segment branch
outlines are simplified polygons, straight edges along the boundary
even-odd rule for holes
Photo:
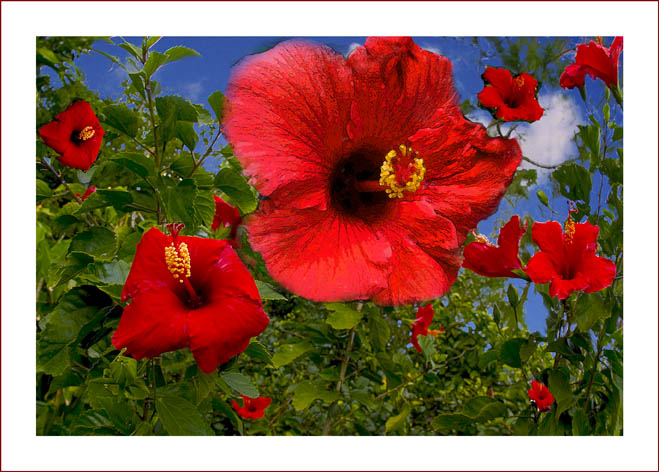
[[[71,190],[69,186],[60,174],[46,161],[43,156],[41,159],[42,164],[53,174],[66,189],[79,203],[82,203],[82,199],[78,196]]]
[[[528,162],[538,167],[546,169],[555,169],[566,163],[572,162],[576,160],[577,159],[570,159],[556,165],[547,165],[541,164],[525,156],[523,156],[523,160]]]

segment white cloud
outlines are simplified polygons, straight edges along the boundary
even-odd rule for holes
[[[362,44],[354,42],[356,43],[351,43],[348,48],[348,50],[346,54],[346,57],[350,56],[351,53],[360,46]]]
[[[422,44],[421,47],[423,49],[436,54],[441,55],[441,53],[439,49],[435,47],[433,47],[427,44]]]
[[[582,123],[582,116],[576,104],[561,91],[538,96],[540,104],[545,110],[544,114],[539,121],[529,124],[522,124],[513,132],[513,136],[517,138],[523,151],[523,155],[543,165],[554,166],[559,164],[576,154],[576,147],[572,139],[577,129],[577,125]],[[539,168],[523,160],[521,168],[533,168],[538,170],[538,176],[540,181],[549,174],[551,170]]]
[[[199,80],[201,81],[187,83],[180,87],[185,97],[193,103],[199,102],[203,88],[202,84],[203,80]]]

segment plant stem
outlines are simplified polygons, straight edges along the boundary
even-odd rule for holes
[[[41,159],[42,164],[53,174],[66,189],[79,203],[82,203],[82,199],[75,194],[70,188],[69,186],[61,175],[48,163],[43,156]]]
[[[336,393],[340,393],[345,379],[345,376],[349,359],[349,354],[352,349],[354,341],[355,333],[355,328],[353,327],[350,331],[348,342],[346,348],[344,357],[340,369],[340,374],[335,389]],[[328,435],[331,425],[331,416],[328,410],[327,418],[322,431],[322,435],[324,436]],[[359,309],[361,311],[361,305]]]
[[[192,176],[197,169],[202,165],[205,160],[211,153],[214,145],[218,139],[221,134],[221,127],[218,127],[218,131],[215,137],[205,152],[200,158],[199,161],[195,162],[191,171],[187,178]]]
[[[573,159],[567,160],[559,164],[555,165],[547,165],[541,164],[525,156],[523,156],[523,160],[528,162],[538,167],[546,169],[555,169],[566,163],[574,161],[576,159]]]

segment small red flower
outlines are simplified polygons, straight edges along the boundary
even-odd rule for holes
[[[582,290],[588,293],[596,292],[610,286],[615,276],[616,270],[615,264],[607,259],[596,255],[599,227],[587,223],[574,223],[571,214],[576,210],[571,210],[563,232],[559,223],[554,221],[543,223],[534,223],[532,230],[532,238],[541,250],[535,253],[524,270],[534,283],[550,283],[550,296],[565,300],[573,291]]]
[[[238,227],[242,224],[242,218],[237,208],[229,204],[218,196],[214,195],[215,205],[215,213],[211,228],[214,232],[221,227],[219,226],[227,227],[231,227],[231,231],[230,236],[231,240],[235,240]]]
[[[618,82],[618,67],[619,57],[623,47],[623,37],[615,37],[610,48],[604,47],[601,43],[601,37],[597,42],[591,41],[587,44],[582,44],[578,45],[574,63],[567,66],[560,78],[560,87],[571,89],[575,87],[582,87],[585,82],[585,76],[588,75],[595,79],[600,79],[609,87],[617,86]]]
[[[544,411],[549,410],[551,406],[554,401],[554,398],[548,389],[543,383],[532,380],[532,388],[528,390],[529,397],[539,411]]]
[[[483,79],[486,84],[484,88],[478,95],[478,99],[483,106],[495,110],[495,116],[505,121],[526,121],[531,122],[539,120],[543,114],[544,110],[537,101],[537,82],[530,74],[522,73],[513,77],[509,70],[502,68],[487,67],[483,75]]]
[[[498,241],[499,247],[490,244],[486,237],[479,235],[476,241],[465,246],[463,267],[488,277],[519,277],[511,271],[523,268],[518,254],[520,240],[526,231],[527,225],[520,226],[519,216],[515,215],[500,229]]]
[[[434,314],[434,310],[431,304],[418,308],[416,320],[412,324],[411,342],[418,352],[423,352],[418,342],[418,335],[429,336],[436,336],[446,330],[442,327],[438,330],[430,330],[428,329],[433,320]]]
[[[286,41],[266,52],[247,57],[233,71],[226,91],[229,104],[223,130],[251,182],[264,198],[245,224],[253,248],[261,254],[272,277],[288,290],[314,301],[372,300],[381,305],[401,305],[433,299],[445,293],[457,278],[465,236],[483,219],[495,211],[522,157],[516,140],[489,137],[483,126],[466,120],[462,114],[448,59],[420,48],[409,38],[369,38],[346,58],[327,47],[298,41]]]
[[[244,407],[240,407],[239,403],[234,399],[232,403],[234,410],[242,417],[248,419],[256,419],[264,417],[264,409],[268,407],[271,403],[271,397],[263,397],[251,398],[241,394]]]
[[[93,193],[94,193],[96,189],[95,186],[90,186],[82,195],[78,193],[74,194],[83,201],[85,201],[87,197],[88,197]]]
[[[253,279],[227,241],[194,237],[177,236],[183,225],[169,225],[173,236],[167,236],[155,227],[147,231],[138,245],[134,260],[122,293],[122,302],[130,298],[130,302],[124,309],[118,328],[111,339],[116,349],[127,348],[127,352],[137,359],[157,356],[161,353],[189,347],[200,369],[207,374],[213,372],[217,366],[246,349],[251,338],[261,333],[268,326],[269,319],[263,311],[260,297]]]
[[[55,120],[41,127],[39,133],[45,144],[60,154],[58,161],[62,165],[83,170],[88,170],[96,159],[100,150],[104,131],[101,126],[89,103],[85,101],[76,101],[63,112],[57,115]]]

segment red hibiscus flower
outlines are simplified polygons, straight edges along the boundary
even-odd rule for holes
[[[233,407],[240,416],[247,419],[256,419],[264,417],[264,409],[268,407],[271,403],[271,397],[265,397],[251,398],[241,394],[244,407],[240,407],[239,403],[234,399],[232,403]]]
[[[529,397],[539,411],[544,411],[549,410],[551,406],[554,401],[554,398],[548,389],[543,383],[532,380],[532,388],[528,390]]]
[[[490,244],[485,236],[478,235],[476,241],[465,246],[463,267],[488,277],[519,277],[511,270],[521,269],[522,265],[518,255],[520,240],[526,231],[527,225],[520,226],[519,216],[515,215],[500,229],[498,241],[499,247]]]
[[[211,228],[213,231],[218,230],[220,226],[227,227],[231,227],[231,231],[230,236],[231,240],[235,240],[238,227],[242,224],[242,218],[237,208],[229,204],[219,197],[214,194],[215,206],[215,213]]]
[[[326,47],[299,41],[283,42],[267,52],[246,58],[234,69],[226,91],[229,102],[224,131],[251,182],[265,198],[245,223],[254,249],[260,252],[272,277],[290,291],[314,301],[342,301],[369,298],[382,305],[399,305],[428,300],[443,295],[455,281],[461,262],[461,248],[468,232],[495,210],[522,157],[516,140],[489,137],[483,126],[467,121],[461,113],[448,59],[418,47],[410,38],[370,38],[347,58]]]
[[[623,37],[615,37],[610,48],[604,47],[601,43],[601,38],[598,38],[598,42],[591,41],[587,44],[582,44],[578,45],[574,63],[567,66],[560,78],[560,87],[571,89],[584,86],[586,74],[590,76],[594,79],[600,79],[609,87],[615,87],[618,83],[618,67],[619,57],[623,47]]]
[[[537,101],[537,82],[531,75],[524,73],[512,77],[511,72],[503,68],[487,67],[482,77],[486,84],[484,88],[478,95],[478,99],[483,106],[495,111],[495,116],[505,121],[526,121],[531,122],[539,120],[543,114],[544,110]]]
[[[156,356],[162,353],[187,347],[191,350],[200,369],[207,374],[213,372],[217,366],[246,349],[251,338],[261,333],[270,321],[263,311],[260,297],[253,279],[227,241],[194,237],[177,236],[183,225],[169,225],[173,236],[167,236],[155,227],[147,231],[138,245],[135,257],[122,293],[122,301],[132,299],[124,309],[118,328],[111,339],[116,349],[127,348],[127,352],[137,359]]]
[[[76,101],[63,112],[56,116],[55,120],[41,127],[39,133],[45,144],[61,155],[57,159],[61,165],[83,170],[88,170],[96,159],[100,149],[104,132],[89,103],[85,101]]]
[[[554,221],[543,223],[534,223],[532,230],[532,238],[541,250],[535,253],[524,270],[534,283],[546,283],[551,282],[549,296],[565,299],[573,292],[580,289],[588,293],[595,292],[610,286],[615,276],[616,270],[615,264],[607,259],[596,255],[597,241],[599,227],[587,223],[575,223],[571,215],[575,210],[571,210],[563,232],[559,223]]]
[[[438,330],[430,330],[428,329],[433,320],[434,312],[432,305],[428,305],[418,308],[416,320],[412,324],[411,342],[418,352],[423,352],[418,342],[418,335],[429,336],[436,336],[445,331],[443,327]]]
[[[93,193],[94,193],[96,189],[95,186],[90,186],[82,195],[78,193],[74,194],[83,201],[85,201],[87,197],[88,197]]]

